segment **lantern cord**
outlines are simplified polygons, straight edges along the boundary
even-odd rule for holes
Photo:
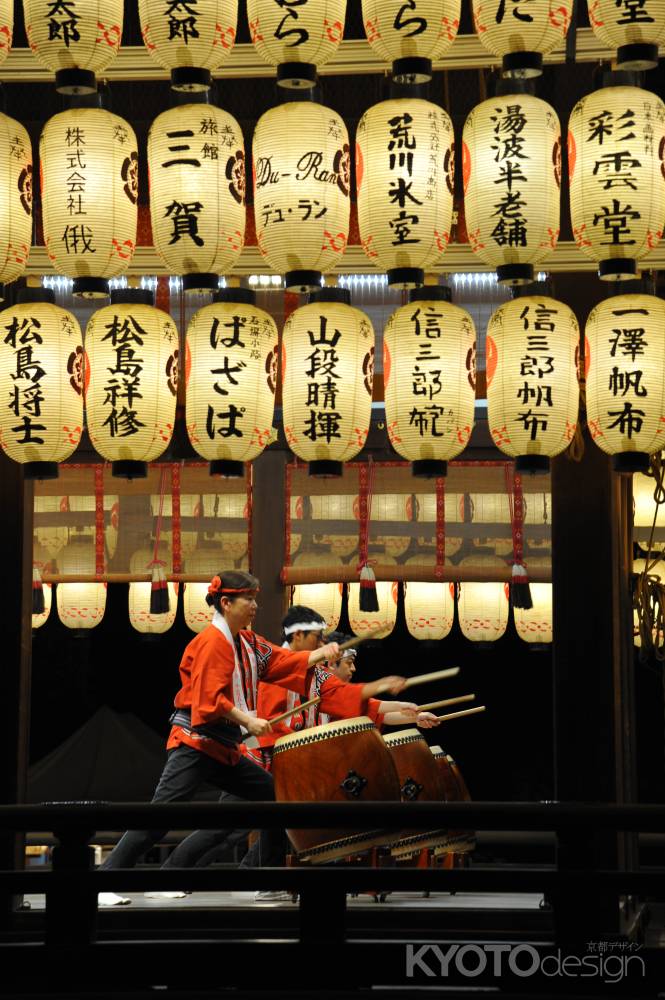
[[[653,571],[659,562],[663,561],[663,552],[653,550],[656,523],[661,505],[665,502],[665,489],[663,481],[665,474],[665,465],[661,451],[652,456],[648,473],[655,481],[653,497],[655,502],[654,514],[648,542],[648,549],[643,572],[637,576],[634,586],[633,604],[638,620],[637,626],[641,644],[639,656],[641,661],[654,660],[661,664],[665,663],[665,585]],[[665,669],[663,675],[663,684],[665,692]]]
[[[152,562],[148,564],[152,567],[152,576],[150,600],[150,614],[163,614],[169,612],[169,595],[165,571],[165,562],[159,559],[159,548],[163,514],[164,501],[166,486],[166,468],[162,468],[160,479],[160,494],[159,509],[155,534],[155,543]]]

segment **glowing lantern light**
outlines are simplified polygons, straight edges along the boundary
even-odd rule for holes
[[[0,391],[8,402],[2,409],[0,416],[0,446],[8,457],[23,465],[25,478],[58,478],[58,462],[64,462],[74,451],[80,440],[83,423],[82,335],[76,317],[54,304],[54,294],[50,289],[28,288],[18,291],[18,304],[3,311],[0,320]]]
[[[231,115],[211,105],[190,104],[173,108],[159,115],[151,126],[148,137],[148,156],[151,221],[154,245],[170,274],[181,275],[184,292],[218,288],[220,274],[232,268],[243,248],[245,225],[245,157],[242,133],[239,125]]]
[[[405,615],[408,631],[415,638],[421,640],[439,640],[445,638],[450,632],[454,621],[455,593],[455,584],[446,582],[428,583],[410,581],[404,586]],[[407,565],[422,565],[418,556],[407,560]]]
[[[40,169],[44,236],[48,256],[57,272],[74,279],[74,293],[89,297],[99,297],[108,295],[108,280],[123,273],[131,262],[136,244],[138,188],[138,157],[136,136],[130,125],[120,117],[100,108],[75,108],[56,115],[46,122],[40,138]]]
[[[118,54],[122,37],[124,8],[123,0],[98,0],[94,3],[83,3],[78,0],[56,3],[51,0],[23,0],[23,6],[26,34],[30,48],[40,64],[55,73],[55,85],[59,92],[72,95],[94,93],[97,89],[96,74],[106,69]]]
[[[522,78],[536,77],[542,73],[543,56],[560,47],[566,36],[571,20],[572,8],[570,0],[530,0],[526,3],[519,0],[508,4],[503,0],[472,0],[474,26],[479,39],[484,48],[494,55],[502,58],[503,76]]]
[[[186,582],[184,585],[183,602],[184,618],[186,626],[196,633],[200,632],[212,622],[213,608],[206,603],[206,597],[208,593],[208,582]],[[204,543],[193,551],[188,557],[185,563],[185,572],[190,575],[206,574],[210,579],[218,573],[220,567],[223,563],[223,557],[220,547],[213,543]]]
[[[82,583],[59,583],[57,589],[57,609],[60,620],[66,627],[74,629],[90,629],[99,624],[103,618],[106,605],[106,583],[84,582]],[[90,536],[75,537],[64,548],[58,558],[58,568],[61,575],[90,575],[96,573],[96,561],[94,541]]]
[[[128,605],[130,623],[134,629],[143,634],[162,634],[170,629],[175,621],[177,606],[177,585],[168,581],[169,610],[164,613],[155,614],[150,612],[151,594],[151,582],[130,582],[129,587]],[[130,557],[130,574],[151,574],[155,551],[154,546],[138,550]],[[160,542],[157,554],[157,558],[169,566],[171,561],[170,552],[166,544]]]
[[[31,140],[25,128],[18,122],[0,113],[0,176],[2,180],[0,187],[0,209],[3,225],[0,237],[0,282],[12,282],[24,272],[27,261],[32,237],[33,170]],[[2,28],[0,24],[0,64],[2,61]]]
[[[47,620],[49,616],[52,604],[52,585],[49,583],[44,583],[42,587],[44,602],[44,609],[42,613],[32,613],[32,628],[36,629],[42,626]],[[43,575],[46,568],[50,563],[50,556],[47,550],[42,546],[37,543],[33,547],[33,566],[39,570],[40,575]]]
[[[348,612],[349,622],[352,632],[358,636],[380,627],[384,630],[380,634],[381,639],[389,634],[395,628],[399,587],[397,582],[383,581],[376,581],[376,595],[379,607],[379,611],[366,611],[360,609],[360,583],[350,583],[348,589]],[[395,560],[387,556],[382,556],[381,561],[385,566],[394,564]]]
[[[534,265],[542,261],[554,250],[559,236],[560,216],[561,144],[559,120],[553,108],[545,102],[525,92],[519,81],[502,81],[497,88],[497,96],[478,105],[468,116],[463,131],[463,175],[466,223],[472,250],[485,262],[496,269],[497,281],[512,285],[528,283],[534,279]]]
[[[166,2],[162,0],[139,0],[139,15],[143,40],[150,57],[164,68],[170,70],[172,89],[189,92],[201,92],[209,89],[212,81],[211,72],[220,68],[230,55],[235,41],[237,26],[238,7],[237,0],[190,0],[180,3]]]
[[[350,494],[343,495],[335,494],[320,496],[310,496],[309,501],[311,506],[312,530],[312,539],[314,543],[329,546],[332,554],[336,557],[346,558],[357,550],[359,537],[357,524],[358,512],[358,497]],[[330,534],[317,532],[316,520],[349,522],[348,526],[349,534]],[[295,600],[293,603],[302,603]]]
[[[384,533],[387,529],[382,526],[382,522],[408,522],[410,497],[403,494],[376,494],[372,496],[370,517],[373,528],[373,544],[379,547],[383,546],[385,553],[394,558],[398,558],[405,554],[410,544],[410,535],[392,535]],[[359,513],[359,502],[357,508],[357,517]]]
[[[412,462],[414,476],[445,476],[448,461],[462,452],[469,440],[474,423],[476,331],[471,316],[464,310],[448,302],[449,290],[436,286],[426,286],[411,293],[409,305],[401,307],[390,317],[384,332],[384,374],[386,421],[390,442],[398,453]]]
[[[598,447],[614,457],[614,468],[620,472],[647,471],[649,456],[663,447],[663,415],[665,411],[665,300],[649,295],[630,294],[608,298],[594,308],[588,318],[585,333],[585,353],[587,405],[587,421],[592,438]]]
[[[470,519],[473,524],[473,537],[478,540],[478,544],[484,547],[492,546],[496,556],[505,557],[512,555],[513,549],[510,502],[507,492],[500,493],[472,493],[468,495],[468,504],[470,515]],[[496,527],[500,528],[506,526],[500,535],[495,534]]]
[[[167,448],[173,432],[179,367],[177,330],[169,315],[151,305],[152,295],[148,290],[128,288],[114,290],[111,297],[112,304],[93,313],[86,330],[86,410],[90,439],[98,453],[112,464],[112,474],[128,478],[145,477],[147,473],[146,463],[153,461]],[[122,362],[127,363],[127,358],[133,363],[131,386],[119,386],[115,373]]]
[[[334,582],[332,583],[299,584],[294,586],[290,604],[301,605],[315,609],[325,620],[327,630],[335,630],[339,623],[342,606],[343,584]],[[321,567],[321,559],[315,554],[303,554],[294,558],[293,567]],[[334,568],[343,566],[342,560],[336,557],[326,556],[325,563],[326,568],[330,568],[331,576],[335,575]]]
[[[444,543],[445,555],[448,557],[456,554],[462,546],[463,541],[460,526],[464,521],[465,499],[463,494],[450,493],[446,491],[444,496],[443,519]],[[415,520],[431,526],[437,522],[437,497],[435,493],[415,494]],[[427,536],[418,536],[417,544],[420,551],[431,552],[436,544],[436,528]]]
[[[587,95],[574,106],[570,117],[568,139],[571,220],[574,238],[580,250],[598,262],[598,276],[608,281],[624,280],[637,276],[637,262],[657,246],[663,231],[663,202],[665,198],[665,103],[655,94],[632,85],[635,79],[633,74],[616,72],[603,74],[603,88]]]
[[[335,53],[343,36],[347,0],[310,0],[306,3],[277,4],[270,0],[248,0],[247,7],[248,22],[252,41],[260,56],[268,63],[277,67],[277,81],[280,86],[288,88],[312,88],[316,82],[317,68],[327,63]]]
[[[654,517],[659,506],[656,502],[655,495],[658,488],[655,478],[641,473],[636,473],[633,478],[632,487],[634,512],[633,523],[636,528],[651,528],[654,523]],[[655,521],[658,527],[662,527],[662,517]]]
[[[351,306],[348,289],[324,288],[310,296],[310,304],[297,309],[289,317],[283,329],[282,359],[283,423],[288,445],[296,456],[309,462],[310,475],[341,475],[343,462],[351,459],[363,449],[369,429],[373,380],[374,329],[365,314]],[[320,382],[319,370],[324,358],[328,378],[333,385],[332,391],[316,389]]]
[[[385,101],[370,108],[362,117],[358,126],[356,142],[356,177],[360,239],[366,254],[377,266],[387,271],[388,284],[403,288],[424,284],[424,270],[437,261],[446,247],[450,237],[454,184],[453,130],[451,120],[444,110],[425,100],[409,98]]]
[[[463,635],[472,641],[489,642],[499,639],[505,632],[508,620],[509,602],[509,584],[500,582],[471,582],[459,583],[458,609],[459,623]],[[489,556],[475,556],[461,560],[460,566],[468,565],[479,569],[495,567],[499,571],[505,568],[505,564],[501,559]]]
[[[0,65],[5,62],[12,46],[14,19],[14,9],[13,0],[4,0],[0,6]]]
[[[58,514],[69,511],[69,498],[56,496],[42,496],[34,495],[34,510],[35,518],[34,535],[38,546],[46,551],[51,559],[55,559],[60,551],[69,539],[70,531],[69,527],[59,524]],[[42,518],[37,515],[49,515],[49,524],[40,524]]]
[[[665,3],[661,0],[641,0],[637,3],[627,0],[588,0],[589,21],[594,34],[608,47],[617,49],[616,66],[618,70],[642,71],[657,67],[659,56],[659,44],[665,40]]]
[[[383,60],[392,62],[392,76],[396,82],[414,84],[425,83],[432,78],[432,60],[438,60],[448,50],[456,38],[459,26],[461,4],[460,0],[411,0],[405,3],[392,3],[388,0],[362,0],[362,13],[367,39],[371,47]]]
[[[211,463],[210,473],[242,477],[245,463],[257,457],[269,443],[273,419],[278,353],[278,335],[276,326],[269,314],[255,306],[255,294],[248,289],[229,288],[218,291],[214,303],[197,311],[188,325],[186,343],[186,426],[192,446],[198,454]]]
[[[552,611],[553,589],[551,583],[538,583],[530,582],[529,584],[533,607],[528,609],[513,607],[513,611],[516,631],[520,638],[528,643],[547,644],[553,642],[553,615]],[[541,566],[546,567],[550,566],[550,561],[541,557],[530,557],[527,561],[528,570]]]
[[[579,329],[575,316],[568,306],[546,296],[519,297],[500,306],[492,315],[487,328],[486,350],[488,425],[496,447],[505,454],[516,458],[516,471],[548,471],[550,459],[568,448],[576,430],[579,402],[579,387],[577,375],[577,360],[579,353]]]
[[[303,292],[320,287],[322,273],[331,270],[345,249],[349,232],[350,150],[347,129],[339,114],[314,102],[290,102],[268,110],[258,121],[253,139],[254,200],[258,249],[274,270],[285,275],[285,287]]]

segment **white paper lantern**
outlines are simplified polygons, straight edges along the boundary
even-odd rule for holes
[[[501,582],[472,582],[459,583],[458,610],[460,628],[464,636],[472,641],[493,642],[500,638],[505,632],[508,620],[509,604],[509,584]],[[498,571],[506,566],[501,559],[489,556],[475,556],[461,560],[460,565],[483,569],[495,567]]]
[[[493,0],[472,0],[474,26],[480,42],[486,50],[502,59],[502,69],[504,76],[522,78],[536,77],[542,73],[543,56],[562,46],[570,25],[573,7],[572,0]]]
[[[665,2],[661,0],[587,0],[590,25],[595,35],[604,45],[617,50],[616,65],[618,70],[644,71],[658,66],[659,46],[665,39]]]
[[[156,614],[150,612],[151,590],[152,586],[151,582],[130,582],[129,587],[128,605],[130,623],[134,629],[143,634],[162,634],[170,629],[175,621],[177,606],[177,585],[172,582],[167,583],[169,602],[168,612]],[[151,574],[153,561],[155,557],[155,550],[153,546],[138,550],[130,557],[130,574]],[[171,554],[166,544],[160,542],[157,552],[157,558],[165,563],[167,575],[171,565]]]
[[[300,584],[294,586],[292,598],[290,604],[309,607],[318,612],[325,620],[327,630],[335,630],[338,626],[342,607],[343,587],[341,583],[334,582],[330,583]],[[320,558],[313,554],[304,554],[296,557],[293,562],[294,567],[305,568],[322,566]],[[330,567],[331,576],[335,575],[334,568],[343,566],[342,560],[338,558],[327,556],[325,562],[326,568]]]
[[[142,38],[150,57],[161,66],[171,71],[171,89],[187,92],[201,92],[210,88],[212,80],[211,72],[219,69],[229,59],[236,37],[238,9],[237,0],[143,0],[138,3]]]
[[[395,626],[396,620],[399,587],[397,582],[383,581],[376,581],[376,595],[379,607],[378,611],[364,611],[360,609],[360,583],[350,583],[348,590],[348,612],[349,622],[352,632],[359,636],[380,628],[379,637],[383,638],[392,632]],[[387,556],[382,556],[381,561],[385,566],[394,564],[395,560]]]
[[[208,583],[202,582],[186,582],[184,585],[183,606],[185,624],[195,633],[199,633],[211,623],[214,609],[205,602],[208,592]],[[220,567],[225,564],[221,549],[218,545],[209,543],[196,548],[187,558],[184,566],[185,574],[197,575],[205,574],[212,578],[219,573]]]
[[[259,55],[269,64],[277,67],[277,81],[280,86],[288,88],[312,88],[316,82],[317,68],[328,62],[336,52],[343,36],[347,0],[308,0],[304,3],[292,0],[277,3],[272,0],[247,0],[247,17],[252,41]]]
[[[368,42],[381,59],[392,63],[392,75],[396,82],[413,84],[424,83],[432,78],[432,60],[439,60],[454,42],[459,28],[461,0],[370,0],[362,0],[362,15]]]
[[[52,601],[52,584],[48,583],[43,583],[44,610],[40,613],[32,613],[32,629],[40,628],[47,620],[51,611]],[[43,575],[46,567],[50,565],[51,559],[50,555],[46,548],[38,543],[35,543],[33,547],[33,566],[39,570],[40,575]]]
[[[123,0],[58,0],[22,0],[26,34],[29,46],[40,64],[55,73],[56,88],[59,92],[72,95],[94,93],[97,89],[95,74],[103,72],[117,56],[121,44],[124,8]]]
[[[33,176],[32,146],[29,134],[19,122],[0,113],[0,203],[0,214],[3,220],[3,226],[0,235],[0,282],[12,282],[24,272],[30,250],[32,234]],[[0,65],[6,52],[2,42],[3,38],[2,13],[0,9]]]
[[[57,589],[57,609],[60,620],[67,628],[88,630],[99,624],[103,618],[106,605],[106,583],[85,582],[83,583],[59,583]],[[63,549],[58,558],[58,569],[61,575],[88,575],[97,573],[94,539],[89,536],[73,538]]]
[[[422,640],[439,640],[445,638],[450,632],[453,624],[455,603],[455,584],[451,582],[414,582],[410,581],[405,584],[404,591],[406,624],[409,632],[414,638]],[[412,557],[406,564],[421,565],[420,557]]]

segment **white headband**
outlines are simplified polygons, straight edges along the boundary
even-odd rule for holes
[[[320,622],[315,622],[297,623],[283,628],[284,635],[287,636],[291,635],[298,631],[306,632],[313,631],[324,631],[326,627],[326,623],[322,621]]]

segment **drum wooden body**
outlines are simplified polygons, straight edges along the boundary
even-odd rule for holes
[[[400,801],[400,782],[391,757],[376,727],[367,717],[359,717],[319,726],[279,738],[275,743],[273,757],[273,771],[276,799],[280,801],[340,802],[347,801]],[[396,834],[384,830],[296,829],[287,831],[300,859],[319,863],[341,858],[393,841]]]
[[[471,801],[471,796],[457,764],[451,756],[445,753],[440,746],[434,746],[430,748],[440,771],[445,790],[446,801],[454,802],[465,801]],[[467,853],[475,848],[475,832],[467,830],[449,830],[449,844],[440,846],[434,851],[437,855],[447,853]]]
[[[422,734],[416,729],[407,729],[384,737],[384,741],[393,759],[399,778],[402,801],[445,801],[445,789],[440,770]],[[442,847],[448,842],[448,832],[441,829],[432,831],[416,830],[405,830],[400,833],[396,842],[391,845],[391,854],[398,858],[405,858],[425,847]]]

